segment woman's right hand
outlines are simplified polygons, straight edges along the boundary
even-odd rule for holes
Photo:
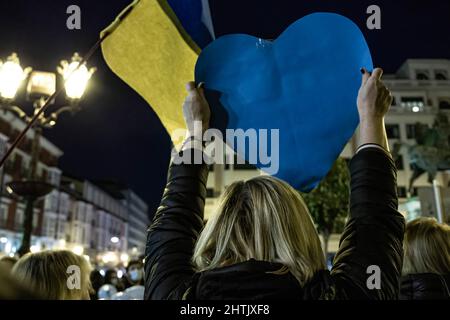
[[[186,89],[188,94],[183,105],[183,115],[186,125],[188,132],[188,136],[194,136],[198,137],[202,139],[204,132],[209,129],[209,125],[211,113],[209,105],[205,97],[202,82],[197,88],[194,82],[187,82]]]
[[[358,95],[357,104],[360,122],[359,146],[366,144],[377,144],[381,146],[386,150],[389,151],[389,147],[384,124],[384,118],[392,103],[393,98],[390,92],[381,80],[383,69],[377,68],[370,74],[366,69],[361,69],[362,73],[362,83]]]

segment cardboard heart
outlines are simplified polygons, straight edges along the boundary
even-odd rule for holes
[[[275,176],[286,181],[299,190],[309,191],[315,187],[327,173],[353,134],[358,124],[356,100],[361,81],[360,68],[373,69],[370,51],[361,30],[348,18],[332,13],[315,13],[297,20],[274,41],[267,41],[252,36],[240,34],[227,35],[217,39],[205,48],[197,61],[195,73],[197,82],[204,82],[207,91],[216,93],[217,100],[208,95],[213,114],[212,127],[224,129],[279,129],[279,169]],[[235,151],[248,160],[248,146],[244,148],[235,147]],[[265,170],[265,165],[258,159],[256,166]],[[270,150],[259,150],[271,152],[269,147],[259,146]],[[226,143],[232,143],[227,136]]]

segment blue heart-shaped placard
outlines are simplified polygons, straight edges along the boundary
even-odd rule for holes
[[[252,36],[239,34],[227,35],[216,40],[205,48],[198,59],[195,72],[197,82],[204,82],[213,114],[212,127],[223,129],[279,129],[279,170],[275,175],[300,190],[308,191],[315,187],[327,173],[353,134],[358,124],[358,117],[356,99],[361,80],[360,68],[373,69],[370,50],[361,31],[351,20],[338,14],[326,13],[314,13],[296,21],[275,41],[267,41]],[[247,149],[235,148],[238,154],[243,155],[249,161]],[[267,165],[258,160],[257,167],[264,169]]]

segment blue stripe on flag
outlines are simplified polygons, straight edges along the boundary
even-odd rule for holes
[[[205,24],[205,15],[210,22],[210,12],[204,12],[204,4],[202,0],[168,0],[168,3],[180,21],[183,27],[197,45],[202,49],[208,45],[209,43],[213,41],[213,36],[208,28],[213,28],[211,25],[207,27]],[[208,5],[205,9],[209,10]]]

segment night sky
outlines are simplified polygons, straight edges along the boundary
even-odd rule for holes
[[[126,183],[148,202],[151,214],[158,205],[165,182],[170,150],[170,140],[152,109],[132,90],[110,71],[98,51],[88,65],[98,67],[83,101],[83,111],[72,117],[68,115],[63,116],[55,128],[45,132],[46,136],[65,152],[60,161],[60,167],[69,174],[90,179],[115,180]],[[362,28],[371,48],[375,64],[384,68],[386,72],[394,72],[406,58],[450,58],[450,0],[432,0],[424,1],[402,0],[391,1],[335,0],[210,0],[213,19],[217,36],[233,33],[246,33],[265,38],[274,39],[291,23],[307,14],[318,11],[326,11],[340,13],[350,18]],[[23,66],[32,66],[35,70],[54,71],[60,60],[71,58],[73,51],[84,52],[98,39],[98,35],[131,0],[40,0],[0,0],[0,56],[3,60],[13,51],[18,53]],[[80,5],[82,12],[82,30],[72,32],[66,28],[66,8],[72,4]],[[365,27],[367,18],[366,9],[371,4],[378,4],[382,10],[382,30],[369,30]],[[19,101],[19,105],[26,106],[27,102]]]

